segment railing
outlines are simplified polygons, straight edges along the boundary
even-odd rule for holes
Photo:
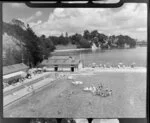
[[[43,76],[30,81],[30,82],[25,83],[20,85],[20,86],[14,88],[4,92],[3,95],[4,96],[6,96],[15,92],[25,87],[26,86],[28,86],[32,84],[36,83],[45,79],[46,78],[50,77],[52,75],[49,74],[47,75],[45,75]]]

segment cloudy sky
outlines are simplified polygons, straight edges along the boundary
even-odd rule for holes
[[[93,30],[97,30],[101,33],[103,33],[107,35],[120,35],[118,34],[128,35],[136,39],[142,40],[146,40],[147,38],[147,5],[143,3],[127,3],[122,6],[123,7],[117,8],[64,8],[30,8],[25,5],[26,4],[20,3],[6,3],[4,4],[3,5],[3,20],[4,22],[8,22],[15,18],[19,19],[25,22],[25,23],[29,23],[32,28],[36,33],[38,35],[45,34],[46,36],[53,35],[57,35],[57,36],[63,33],[68,32],[69,35],[76,33],[83,33],[84,30],[88,29],[89,31]]]

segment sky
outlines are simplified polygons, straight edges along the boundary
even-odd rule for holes
[[[69,36],[70,35],[77,33],[83,34],[84,30],[88,30],[90,31],[94,30],[98,30],[98,32],[103,33],[109,36],[110,35],[128,35],[135,39],[142,40],[147,40],[147,5],[144,3],[127,3],[122,6],[118,8],[64,8],[31,8],[27,7],[24,3],[3,3],[3,21],[5,22],[9,22],[14,18],[19,19],[24,22],[29,24],[31,28],[35,31],[35,33],[39,36],[43,34],[47,36],[53,35],[58,36],[67,32]]]

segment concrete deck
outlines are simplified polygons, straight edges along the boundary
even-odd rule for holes
[[[34,76],[30,79],[26,79],[25,81],[21,83],[19,82],[14,85],[10,85],[10,86],[4,88],[3,91],[3,96],[6,96],[15,92],[16,91],[21,89],[25,87],[23,86],[27,86],[35,83],[42,80],[43,79],[49,77],[50,73],[51,72],[44,72],[46,73],[38,74]]]
[[[117,118],[121,117],[122,118],[132,117],[142,118],[146,116],[146,69],[141,72],[140,69],[132,69],[132,71],[136,70],[136,72],[127,72],[125,69],[124,72],[113,72],[108,70],[98,69],[104,72],[98,72],[97,69],[88,70],[83,69],[83,70],[78,72],[72,73],[65,73],[69,75],[71,74],[76,81],[82,81],[84,85],[73,85],[71,80],[65,79],[67,78],[62,79],[58,79],[55,81],[51,82],[47,79],[40,81],[39,85],[32,85],[36,88],[40,88],[40,84],[43,84],[44,89],[40,89],[36,94],[31,92],[31,96],[15,102],[17,103],[8,106],[4,112],[4,117],[60,117],[58,118],[67,117],[71,117],[78,118],[82,115],[83,118],[87,117],[108,118]],[[106,97],[95,96],[88,92],[84,92],[82,88],[91,86],[92,84],[96,86],[100,83],[112,90],[112,96]],[[19,92],[15,95],[13,95],[4,99],[5,101],[17,96]],[[22,89],[22,93],[29,93]],[[14,98],[15,99],[18,97]]]

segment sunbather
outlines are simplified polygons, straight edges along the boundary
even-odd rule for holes
[[[112,95],[112,90],[107,90],[109,89],[105,90],[105,96],[109,96]]]
[[[96,92],[96,88],[93,84],[92,86],[92,93],[95,93]]]
[[[97,87],[100,89],[104,88],[103,87],[103,85],[101,84]]]

